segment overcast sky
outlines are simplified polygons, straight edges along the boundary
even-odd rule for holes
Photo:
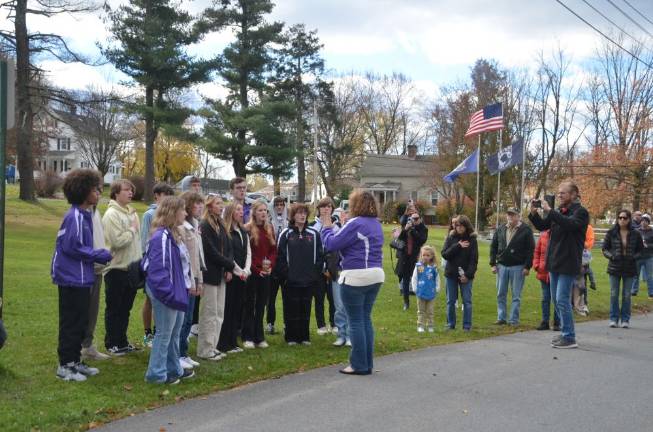
[[[310,29],[316,29],[324,47],[323,55],[328,69],[338,72],[373,70],[380,73],[401,72],[412,78],[429,94],[442,85],[467,78],[470,66],[480,57],[497,59],[504,67],[531,65],[538,51],[550,52],[559,43],[578,63],[591,56],[601,37],[553,0],[278,0],[271,18],[288,24],[303,23]],[[28,24],[32,31],[55,32],[67,38],[73,48],[90,55],[100,55],[96,45],[109,37],[100,14],[75,17],[33,18]],[[51,71],[50,79],[59,86],[79,88],[88,84],[113,83],[125,79],[110,66],[94,67],[79,65],[62,65],[54,61],[42,61],[43,67]],[[653,47],[653,40],[605,0],[588,1],[632,34],[643,38]],[[199,54],[209,56],[219,52],[232,37],[228,32],[210,35],[194,50]],[[580,0],[563,0],[566,4],[605,32],[614,28]],[[648,31],[653,33],[653,26],[629,7],[624,0],[612,0]],[[653,0],[626,0],[649,19],[653,22]],[[211,4],[208,0],[182,1],[191,11],[198,12]],[[214,85],[202,85],[199,93],[217,95]],[[0,27],[9,25],[3,17]],[[108,2],[115,5],[121,2],[114,0]]]

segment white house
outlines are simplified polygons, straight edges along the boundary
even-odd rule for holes
[[[47,132],[47,149],[43,155],[35,158],[36,169],[33,177],[38,178],[43,171],[53,171],[64,177],[71,170],[77,168],[98,168],[89,160],[88,160],[80,149],[79,143],[73,130],[70,126],[60,119],[65,115],[75,115],[54,110],[51,113],[45,114],[45,124]],[[115,180],[121,178],[122,164],[117,158],[110,166],[109,171],[104,175],[104,184],[110,184]]]

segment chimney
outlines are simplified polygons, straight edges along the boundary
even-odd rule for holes
[[[417,154],[417,146],[412,144],[407,146],[407,154],[410,159],[415,159]]]

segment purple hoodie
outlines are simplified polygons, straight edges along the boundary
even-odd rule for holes
[[[91,210],[84,210],[74,204],[64,216],[60,229],[57,235],[55,250],[51,265],[51,276],[54,284],[61,286],[70,286],[84,288],[89,288],[93,286],[95,281],[94,263],[105,264],[111,260],[111,253],[105,249],[93,249],[93,227]]]
[[[384,238],[381,225],[375,217],[366,217],[360,216],[348,220],[345,225],[341,228],[336,233],[332,227],[322,229],[321,233],[322,237],[322,242],[326,251],[330,252],[337,251],[341,254],[341,266],[342,270],[364,269],[373,268],[382,268],[382,250],[384,242]]]
[[[159,227],[152,235],[149,241],[147,251],[142,265],[146,275],[146,283],[152,295],[168,307],[180,311],[186,311],[189,297],[184,278],[180,250],[173,236],[167,228]]]

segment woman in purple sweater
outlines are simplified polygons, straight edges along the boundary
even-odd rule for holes
[[[351,375],[368,375],[372,373],[373,365],[374,332],[371,320],[371,312],[381,285],[385,278],[382,266],[382,250],[384,239],[381,225],[377,219],[378,211],[377,203],[371,193],[363,191],[354,191],[349,198],[351,219],[338,231],[334,231],[330,216],[322,218],[322,228],[323,244],[327,252],[339,252],[342,258],[341,265],[342,269],[338,281],[341,285],[341,296],[348,318],[352,350],[350,356],[350,365],[339,372]]]

